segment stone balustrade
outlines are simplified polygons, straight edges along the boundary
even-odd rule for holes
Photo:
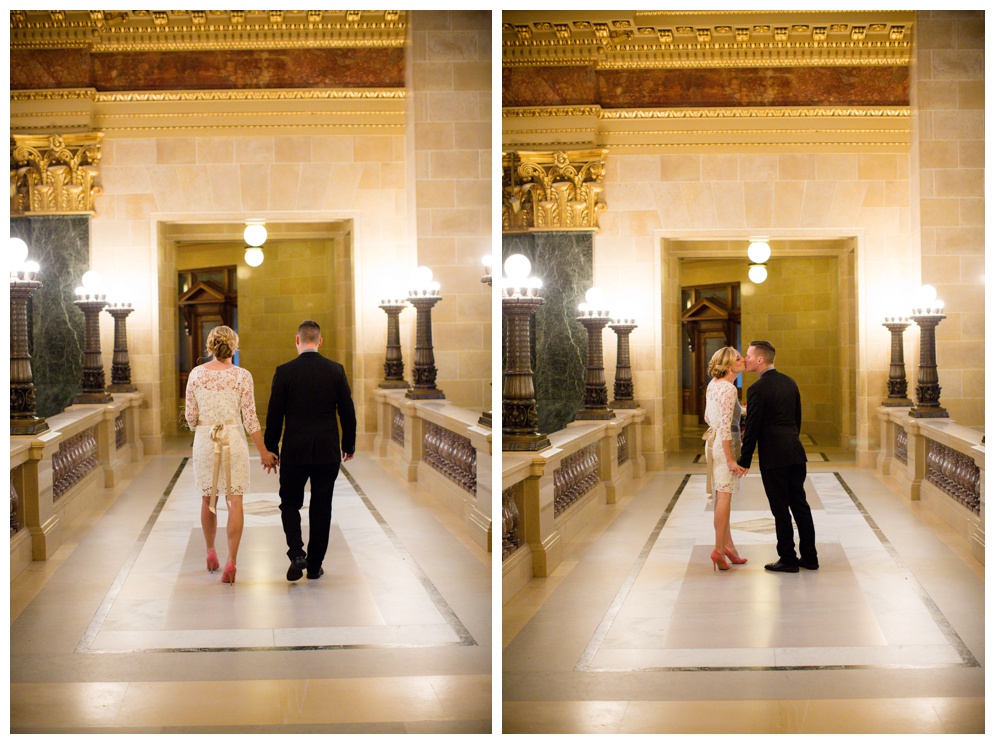
[[[601,509],[618,501],[638,478],[645,474],[646,466],[641,441],[641,423],[647,415],[643,409],[615,410],[616,418],[604,421],[579,421],[549,435],[551,447],[536,453],[503,453],[502,490],[502,529],[503,595],[506,602],[532,578],[548,576],[562,560],[566,546]]]
[[[462,518],[471,540],[491,551],[492,433],[490,429],[479,425],[480,412],[458,407],[443,399],[415,400],[406,398],[404,390],[379,389],[374,394],[377,405],[378,426],[373,448],[374,453],[388,462],[406,481],[422,483],[452,511]]]
[[[899,492],[911,500],[920,500],[965,539],[977,559],[984,564],[984,458],[983,431],[959,425],[949,419],[919,419],[908,416],[909,408],[881,407],[878,411],[881,428],[882,449],[878,457],[877,471],[889,479]]]
[[[36,436],[15,436],[10,438],[11,510],[11,579],[35,560],[47,560],[63,542],[65,527],[93,504],[103,489],[112,487],[121,480],[128,465],[142,459],[144,452],[138,424],[138,412],[144,396],[140,393],[116,393],[111,403],[95,405],[75,405],[56,415],[46,418],[50,430]]]

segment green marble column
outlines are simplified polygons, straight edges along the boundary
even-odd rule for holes
[[[503,258],[519,252],[532,262],[532,274],[543,280],[541,294],[546,302],[533,319],[533,367],[540,432],[548,434],[563,428],[574,419],[584,404],[587,341],[585,329],[577,322],[578,306],[593,283],[593,247],[594,231],[549,231],[503,234]]]
[[[33,377],[36,393],[36,411],[38,416],[47,418],[63,411],[80,391],[84,349],[84,318],[74,305],[76,287],[80,285],[82,275],[89,267],[89,215],[62,215],[56,216],[11,218],[10,235],[22,238],[29,245],[29,257],[40,264],[39,279],[43,285],[30,300],[28,333]]]

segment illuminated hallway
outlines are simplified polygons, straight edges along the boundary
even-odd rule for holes
[[[245,498],[246,524],[233,588],[205,570],[199,507],[187,450],[167,446],[167,452],[135,464],[123,486],[108,490],[93,510],[77,519],[61,549],[48,562],[35,562],[14,580],[11,590],[11,731],[65,733],[126,732],[254,732],[397,733],[490,732],[491,726],[490,562],[488,554],[465,537],[452,513],[417,485],[404,485],[383,470],[380,461],[362,454],[346,466],[336,483],[331,544],[323,578],[289,583],[275,476],[264,476],[254,462],[252,493]],[[219,510],[219,536],[228,512]]]
[[[636,492],[599,513],[569,547],[562,563],[548,579],[534,579],[504,606],[504,728],[505,732],[676,733],[978,733],[984,732],[984,568],[970,554],[967,544],[929,511],[894,494],[874,472],[852,466],[836,453],[812,457],[806,488],[815,520],[821,568],[796,575],[766,573],[763,564],[775,560],[773,524],[758,473],[750,474],[733,500],[732,526],[735,542],[748,564],[713,573],[708,556],[713,542],[711,507],[705,494],[704,470],[687,454],[667,471],[652,473],[635,484]]]

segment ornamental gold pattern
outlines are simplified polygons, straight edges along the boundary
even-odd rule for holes
[[[521,151],[504,154],[502,221],[504,231],[543,229],[569,230],[574,229],[598,229],[598,214],[607,208],[602,198],[606,150],[558,151],[549,152]]]
[[[503,15],[503,66],[595,65],[596,69],[630,69],[722,67],[850,66],[857,65],[907,66],[911,59],[915,12],[898,10],[882,11],[591,11],[505,11]]]
[[[17,134],[11,135],[11,215],[94,214],[94,197],[103,191],[95,182],[99,172],[96,167],[101,155],[102,132],[90,132],[77,134],[33,135]]]
[[[344,48],[375,47],[400,47],[404,46],[407,27],[407,11],[266,10],[164,11],[54,11],[23,10],[11,12],[10,49],[81,48],[97,52],[208,50],[335,47]]]

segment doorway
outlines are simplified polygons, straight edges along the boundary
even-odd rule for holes
[[[682,321],[684,346],[682,353],[682,413],[685,421],[696,420],[699,425],[704,425],[705,393],[710,380],[707,369],[710,360],[717,351],[726,346],[732,346],[739,349],[741,344],[740,289],[739,281],[730,283],[682,287]],[[741,389],[742,379],[741,374],[736,381],[737,388]]]
[[[230,265],[180,271],[177,279],[180,337],[179,346],[179,400],[184,400],[187,380],[193,367],[199,364],[206,353],[206,338],[215,327],[225,325],[238,332],[237,266]],[[235,351],[234,363],[239,366],[239,352]]]

